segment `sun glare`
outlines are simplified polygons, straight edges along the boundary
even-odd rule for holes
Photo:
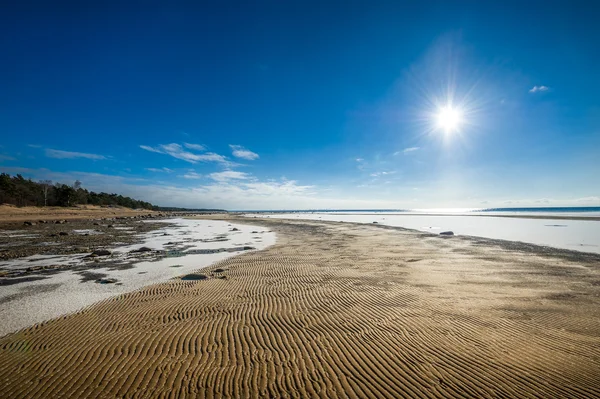
[[[462,114],[459,109],[454,108],[450,106],[446,106],[439,110],[436,116],[437,127],[447,133],[455,132],[460,126],[462,122]]]

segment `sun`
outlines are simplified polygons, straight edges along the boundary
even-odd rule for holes
[[[436,121],[437,127],[447,133],[451,133],[457,131],[462,123],[463,119],[462,112],[457,108],[450,106],[446,106],[438,110],[436,117]]]

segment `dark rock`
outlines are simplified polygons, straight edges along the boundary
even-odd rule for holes
[[[212,272],[217,273],[221,273],[225,271],[225,269],[219,268],[216,269]]]
[[[243,250],[253,250],[256,248],[249,246],[245,246],[244,245]]]
[[[250,233],[255,234],[259,233],[257,232],[259,231],[253,231]]]
[[[378,222],[377,221],[373,221],[373,224],[378,224]]]
[[[115,283],[119,280],[112,278],[102,278],[97,280],[94,282],[101,284],[110,284]]]
[[[443,231],[445,232],[441,232],[438,234],[445,236],[452,236],[455,234],[451,231]]]
[[[106,227],[111,228],[115,227],[111,224],[110,224]]]
[[[109,250],[103,249],[100,249],[93,251],[91,255],[94,256],[108,256],[112,254]]]
[[[27,221],[26,220],[23,224],[26,226],[35,226],[36,224],[35,222]]]
[[[142,247],[136,250],[132,250],[131,252],[136,253],[147,252],[151,252],[152,250],[151,248],[147,247]]]
[[[61,236],[66,236],[70,234],[66,232],[65,232],[59,232],[58,234]]]
[[[181,279],[185,281],[192,281],[203,280],[209,278],[205,275],[201,274],[188,274],[190,275],[183,276]]]
[[[42,224],[46,224],[48,222],[44,220],[39,220],[38,223]]]
[[[239,231],[239,229],[237,228],[233,228],[229,231]]]
[[[98,226],[101,225],[97,222],[94,222],[93,224],[94,226]]]

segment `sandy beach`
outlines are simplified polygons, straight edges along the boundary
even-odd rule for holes
[[[490,240],[476,240],[458,237],[447,238],[398,228],[319,221],[248,220],[238,219],[230,222],[257,224],[278,234],[275,246],[220,261],[201,272],[209,277],[198,282],[175,279],[102,301],[82,311],[10,334],[0,340],[0,391],[9,398],[76,396],[81,397],[557,397],[600,397],[600,258],[592,253],[582,257],[570,251],[536,252],[535,247],[507,247]]]

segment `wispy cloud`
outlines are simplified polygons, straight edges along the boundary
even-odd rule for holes
[[[10,156],[4,155],[0,155],[0,161],[6,161],[15,160],[15,158]]]
[[[140,149],[141,148],[147,151],[158,153],[163,153],[163,151],[154,148],[149,146],[144,145],[140,145]]]
[[[363,158],[356,158],[355,161],[360,163],[361,162],[365,161],[364,160]]]
[[[379,172],[371,173],[370,176],[373,177],[377,177],[382,176],[391,175],[396,173],[396,171],[381,171],[383,172]]]
[[[102,155],[88,153],[74,152],[66,151],[51,149],[45,149],[45,153],[47,157],[58,159],[69,159],[82,158],[94,160],[103,160],[107,158]]]
[[[243,172],[229,170],[221,172],[216,172],[209,175],[210,178],[217,181],[221,181],[221,182],[230,180],[235,179],[241,180],[250,179],[251,177],[252,176],[248,174]]]
[[[225,164],[232,164],[224,156],[210,152],[202,154],[197,154],[187,151],[179,144],[173,143],[169,144],[163,144],[156,147],[152,147],[144,145],[140,145],[141,148],[147,151],[169,155],[175,158],[183,160],[191,163],[204,162],[215,162]]]
[[[238,145],[229,145],[232,150],[232,152],[233,156],[239,158],[249,160],[255,160],[259,158],[258,154],[246,149],[242,146]]]
[[[544,92],[549,90],[549,87],[543,85],[539,86],[535,85],[537,86],[535,86],[529,90],[529,94],[530,93]]]
[[[168,168],[164,167],[162,168],[145,168],[145,170],[152,172],[162,172],[171,173],[174,171]]]
[[[26,145],[31,148],[39,148],[43,147],[40,145],[30,144]]]
[[[185,174],[179,177],[182,177],[186,179],[200,179],[204,177],[202,175],[197,173],[194,171],[190,171]]]
[[[591,197],[586,197],[578,198],[573,201],[581,203],[589,202],[596,203],[600,203],[600,197],[594,196],[589,196]]]
[[[199,144],[185,143],[184,142],[184,146],[189,149],[199,151],[203,151],[206,149],[205,146]]]
[[[393,154],[395,156],[401,154],[407,154],[416,151],[420,149],[420,147],[409,147],[402,150],[403,151],[398,151]]]

